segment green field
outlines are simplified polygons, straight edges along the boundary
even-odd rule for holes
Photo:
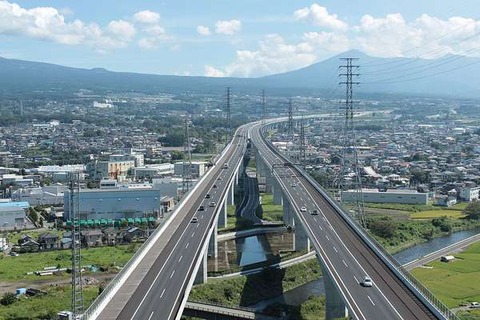
[[[71,286],[49,286],[41,289],[48,294],[31,297],[22,296],[11,305],[0,307],[0,319],[8,320],[47,319],[54,319],[54,317],[59,311],[71,309]],[[91,286],[84,286],[83,290],[84,302],[84,307],[88,307],[98,295],[99,289],[99,285],[93,285]]]
[[[463,304],[475,301],[480,301],[480,243],[476,243],[461,253],[455,254],[457,260],[447,263],[437,261],[430,264],[433,268],[417,268],[411,273],[426,286],[442,301],[450,308],[458,307]]]
[[[440,209],[436,210],[429,210],[416,212],[411,214],[410,217],[413,219],[430,219],[439,218],[444,216],[455,219],[464,218],[465,216],[461,210],[445,209]]]
[[[262,214],[262,218],[263,220],[272,221],[282,221],[283,217],[283,206],[281,205],[277,205],[273,203],[273,196],[272,194],[260,193],[261,200]]]
[[[46,267],[59,266],[63,268],[70,268],[71,264],[70,260],[71,250],[57,250],[55,251],[49,251],[33,253],[27,253],[14,257],[0,255],[0,278],[2,282],[12,282],[38,280],[41,276],[33,275],[26,275],[30,272],[41,270]],[[91,265],[93,264],[107,267],[112,266],[115,258],[116,265],[123,265],[128,261],[140,244],[133,244],[129,245],[123,245],[114,247],[105,247],[91,248],[82,250],[82,265]],[[66,273],[60,276],[50,275],[52,276],[42,276],[42,279],[57,279],[60,277],[71,277]]]

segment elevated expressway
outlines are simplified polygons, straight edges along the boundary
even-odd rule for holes
[[[444,314],[450,311],[429,304],[425,296],[417,292],[420,298],[411,291],[412,283],[397,271],[392,271],[386,257],[346,216],[342,211],[301,168],[291,164],[274,150],[261,136],[260,131],[263,125],[258,122],[239,127],[230,143],[216,160],[214,165],[184,198],[170,218],[160,226],[83,315],[82,319],[180,319],[192,285],[206,281],[206,262],[209,255],[217,256],[216,238],[218,226],[226,226],[226,204],[233,204],[233,191],[243,168],[243,159],[249,136],[257,151],[257,165],[266,177],[268,189],[273,190],[275,199],[284,203],[286,223],[294,226],[298,249],[314,247],[324,270],[327,293],[327,318],[342,317],[347,314],[356,319],[449,319]],[[373,279],[374,287],[364,288],[359,283],[365,274]],[[319,211],[318,215],[309,214],[315,209]],[[303,205],[308,212],[300,212]],[[223,167],[228,162],[228,168]],[[196,222],[191,221],[196,216]]]

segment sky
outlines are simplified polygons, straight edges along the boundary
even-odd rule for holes
[[[477,0],[334,0],[328,1],[278,0],[128,0],[73,0],[69,1],[49,0],[0,1],[0,57],[51,63],[80,68],[105,68],[112,71],[178,75],[224,77],[258,77],[298,69],[328,58],[351,49],[356,49],[375,57],[414,57],[430,59],[449,54],[480,56],[480,13]]]

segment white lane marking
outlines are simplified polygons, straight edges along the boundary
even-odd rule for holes
[[[177,261],[180,262],[182,260],[183,256],[184,255],[180,256],[179,260]]]
[[[167,289],[163,289],[162,294],[161,292],[160,298],[162,298],[166,290]]]
[[[203,215],[201,215],[200,219],[203,219]]]
[[[148,319],[148,320],[152,319],[152,317],[154,313],[154,311],[152,311]]]
[[[319,225],[320,230],[323,230],[322,226]]]
[[[347,267],[348,269],[348,266],[346,262],[344,261],[346,260],[342,260],[342,261],[346,268]]]
[[[187,243],[185,247],[185,249],[187,249],[189,245],[189,243]]]
[[[325,235],[326,239],[329,241],[330,241],[330,237],[329,239],[328,235]]]
[[[175,273],[175,271],[174,269],[170,276],[171,279]]]
[[[360,283],[356,277],[355,275],[354,277],[355,281],[358,283]]]
[[[373,305],[375,306],[375,304],[369,295],[367,295],[368,298],[372,304]]]
[[[199,225],[198,223],[196,227],[197,227],[198,229]]]
[[[317,220],[314,216],[313,220],[316,222],[317,222]]]
[[[338,253],[338,252],[335,246],[333,248],[336,253]]]
[[[195,234],[195,232],[193,232],[191,236],[193,238]]]

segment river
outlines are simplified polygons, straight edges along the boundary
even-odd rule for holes
[[[209,270],[221,268],[238,266],[242,267],[254,263],[265,261],[272,256],[278,255],[283,251],[291,251],[293,248],[293,233],[284,232],[284,233],[269,234],[253,236],[220,242],[218,246],[219,253],[217,259],[212,259],[209,262]],[[433,239],[425,243],[420,244],[404,250],[393,255],[394,258],[402,264],[415,260],[452,244],[480,233],[480,229],[461,231],[442,237]],[[252,307],[260,309],[273,302],[284,302],[292,305],[301,303],[307,299],[312,295],[324,295],[324,290],[323,281],[320,279],[291,290],[283,295],[270,300],[263,301]]]

